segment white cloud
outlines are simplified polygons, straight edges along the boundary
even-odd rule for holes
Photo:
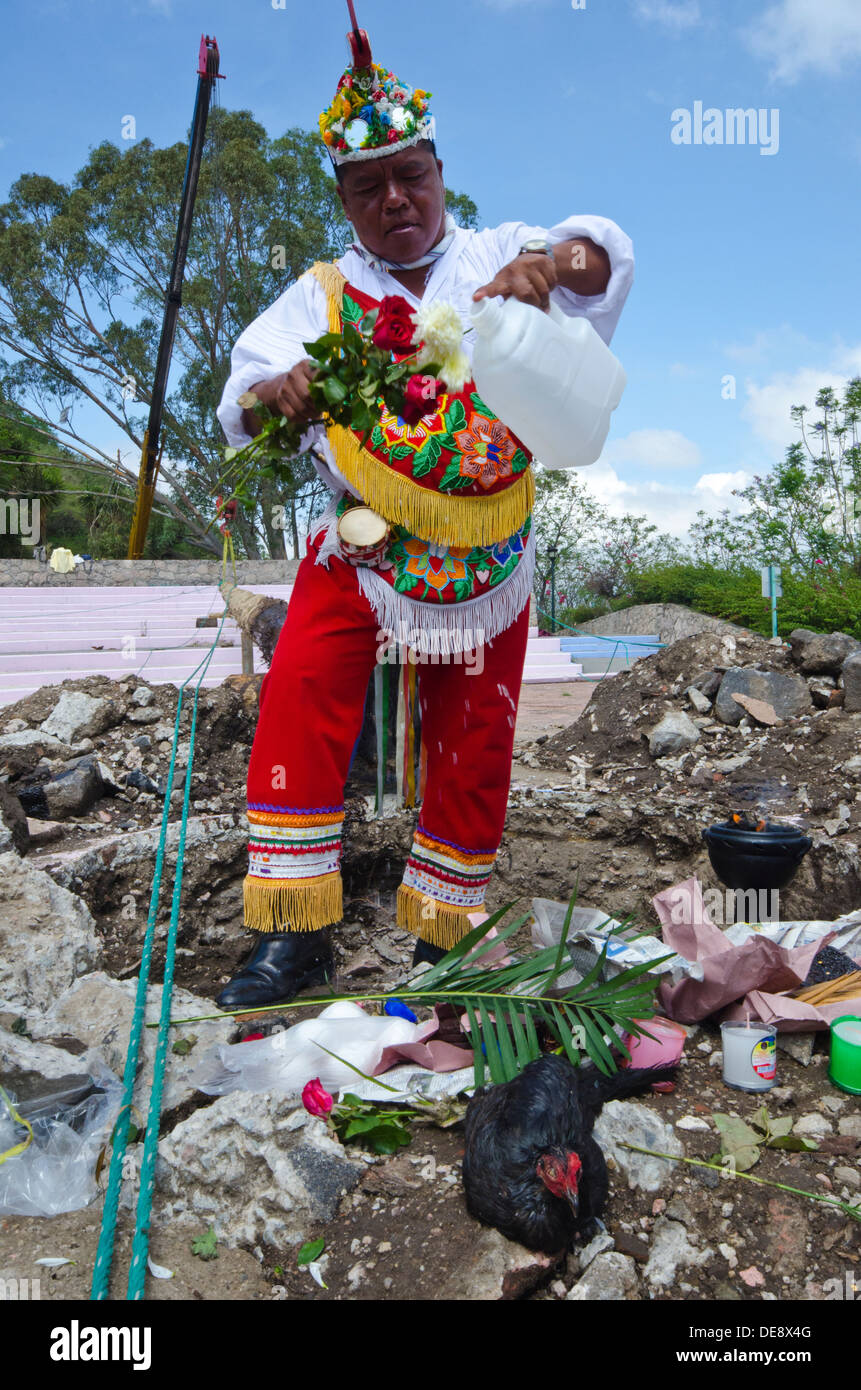
[[[658,23],[678,33],[697,27],[702,19],[699,0],[634,0],[634,11],[638,18]]]
[[[799,368],[792,372],[776,373],[762,384],[750,380],[745,383],[746,400],[741,413],[750,424],[756,436],[770,449],[776,451],[775,461],[783,457],[786,448],[800,437],[790,413],[792,405],[806,405],[813,411],[815,398],[820,389],[829,385],[841,396],[850,377],[861,374],[861,345],[845,351],[829,366]]]
[[[746,510],[745,505],[732,495],[732,489],[744,487],[752,477],[744,471],[704,474],[693,484],[686,486],[672,486],[649,479],[631,482],[621,478],[614,468],[603,459],[579,474],[584,484],[604,506],[611,516],[619,517],[627,513],[643,515],[663,532],[682,538],[687,536],[699,510],[716,515],[725,508],[737,513]]]
[[[608,463],[650,467],[663,469],[668,468],[697,467],[701,465],[701,453],[699,447],[679,431],[666,429],[639,429],[623,438],[611,441],[604,451],[603,457]]]
[[[861,58],[861,5],[857,0],[803,0],[777,0],[748,31],[747,42],[753,52],[771,62],[771,77],[793,82],[805,71],[829,74],[837,73]]]

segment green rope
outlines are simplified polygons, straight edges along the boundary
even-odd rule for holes
[[[180,826],[171,920],[168,932],[160,1024],[155,1057],[149,1117],[147,1123],[128,1297],[142,1298],[154,1173],[154,1160],[157,1144],[167,1036],[165,1017],[169,1020],[172,994],[174,958],[198,702],[200,686],[217,647],[227,615],[226,607],[217,632],[203,660],[179,687],[173,739],[153,881],[125,1067],[123,1098],[113,1137],[112,1154],[91,1289],[91,1300],[104,1301],[108,1296],[116,1233],[116,1223],[129,1128],[127,1120],[131,1110],[146,1006],[150,967],[157,920],[184,691],[186,686],[198,675],[193,709],[182,816]],[[144,1166],[148,1177],[144,1184]]]

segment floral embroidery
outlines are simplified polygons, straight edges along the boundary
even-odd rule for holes
[[[476,413],[472,415],[469,425],[455,434],[454,439],[461,453],[460,476],[477,479],[483,488],[489,488],[501,479],[512,476],[512,463],[517,447],[516,443],[501,421]]]
[[[458,584],[469,580],[465,558],[470,555],[470,548],[448,547],[422,541],[414,537],[407,537],[401,541],[402,549],[408,558],[404,567],[404,573],[423,581],[441,596],[444,589],[451,585],[456,591]]]
[[[434,413],[425,416],[416,424],[410,425],[384,408],[381,410],[380,427],[384,440],[384,447],[401,444],[414,446],[419,449],[431,436],[444,434],[447,428],[443,417],[447,398],[442,395],[437,403],[437,408]]]

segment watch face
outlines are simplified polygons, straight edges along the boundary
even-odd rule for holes
[[[539,253],[552,254],[550,246],[545,240],[539,239],[530,239],[521,247],[521,253]]]

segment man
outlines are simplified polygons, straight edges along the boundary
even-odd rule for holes
[[[334,495],[326,513],[314,524],[273,661],[261,688],[260,717],[249,767],[250,871],[245,883],[245,923],[261,935],[247,963],[217,999],[225,1010],[281,1002],[332,972],[328,927],[342,916],[340,865],[343,788],[361,722],[366,688],[385,633],[418,632],[431,660],[419,668],[419,694],[428,764],[424,801],[398,898],[397,923],[418,937],[414,960],[436,960],[470,929],[468,914],[481,908],[504,826],[517,706],[525,656],[535,552],[531,521],[534,483],[528,451],[480,399],[472,382],[456,382],[416,426],[384,411],[367,447],[348,429],[313,426],[302,440]],[[585,315],[608,342],[630,287],[633,265],[630,241],[614,223],[598,217],[571,217],[549,229],[512,222],[476,233],[457,227],[445,208],[445,190],[427,94],[375,64],[347,69],[320,124],[355,241],[334,266],[315,265],[244,331],[233,350],[232,371],[217,414],[232,445],[242,445],[260,426],[238,399],[248,390],[271,409],[303,424],[315,418],[308,391],[313,369],[303,345],[399,294],[416,312],[451,303],[467,329],[470,305],[485,296],[513,297],[546,311],[552,299],[568,314]],[[386,558],[371,566],[345,563],[336,530],[340,515],[359,498],[390,523]],[[433,662],[433,654],[481,650],[480,664]]]

